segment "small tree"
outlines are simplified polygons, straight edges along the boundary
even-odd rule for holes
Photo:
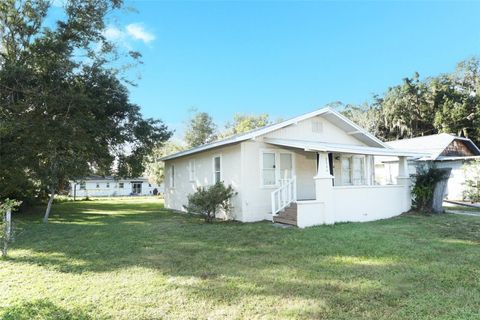
[[[21,203],[21,201],[12,200],[7,198],[4,202],[0,204],[0,213],[2,216],[2,221],[3,227],[1,228],[0,239],[3,243],[2,248],[2,257],[7,257],[8,244],[12,241],[13,237],[13,230],[12,225],[11,214],[12,210],[16,209]]]
[[[413,200],[413,204],[416,210],[424,212],[433,212],[432,207],[434,200],[435,189],[438,183],[448,178],[450,171],[429,166],[419,167],[419,172],[413,176],[414,180],[414,185],[412,190]],[[443,192],[441,192],[441,196],[443,196]]]
[[[464,185],[465,185],[465,190],[463,191],[463,195],[464,199],[473,202],[480,202],[480,160],[475,160],[464,165],[463,168],[466,177]]]
[[[188,196],[188,205],[183,207],[189,212],[201,214],[207,223],[212,223],[216,216],[216,213],[222,210],[228,215],[232,210],[231,199],[237,194],[231,185],[225,186],[223,182],[219,182],[214,185],[207,187],[198,187],[196,192]]]

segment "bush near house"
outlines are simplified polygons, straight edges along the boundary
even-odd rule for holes
[[[211,223],[216,217],[217,212],[222,211],[228,216],[233,208],[231,204],[231,199],[237,194],[231,185],[225,186],[223,182],[218,182],[212,186],[204,187],[198,187],[196,192],[188,196],[188,205],[183,207],[190,213],[198,213],[202,215],[207,223]]]
[[[439,182],[447,178],[445,170],[441,169],[431,166],[423,166],[419,168],[417,174],[413,175],[414,183],[412,190],[412,202],[413,206],[417,211],[422,212],[428,213],[432,212],[432,207],[434,195],[435,188]]]
[[[465,181],[464,199],[473,202],[480,202],[480,160],[477,160],[469,162],[464,165],[463,169],[465,173],[466,180]]]

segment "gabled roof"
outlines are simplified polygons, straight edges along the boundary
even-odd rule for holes
[[[445,133],[440,133],[442,134],[438,134],[413,138],[409,139],[405,139],[387,142],[390,147],[397,149],[401,149],[413,151],[421,151],[430,154],[429,156],[422,160],[438,160],[441,156],[442,152],[454,141],[457,140],[462,141],[468,145],[471,151],[480,156],[480,150],[470,139],[457,136]]]
[[[346,131],[351,135],[363,142],[374,147],[377,147],[390,149],[390,147],[368,132],[354,123],[350,120],[338,112],[328,107],[326,107],[287,120],[250,131],[245,133],[239,134],[220,140],[166,156],[159,160],[165,161],[193,154],[215,148],[240,142],[256,138],[260,136],[274,131],[299,122],[310,118],[322,115],[328,120],[337,126]]]

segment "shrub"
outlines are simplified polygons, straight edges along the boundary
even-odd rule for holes
[[[468,200],[472,202],[480,202],[480,159],[466,163],[463,167],[466,179],[464,185],[465,185],[465,189],[463,193],[464,200]]]
[[[418,174],[413,175],[414,181],[414,185],[412,191],[412,195],[413,205],[416,210],[424,212],[431,212],[432,208],[434,193],[436,185],[441,181],[448,178],[449,170],[447,173],[444,169],[440,169],[430,166],[423,166],[418,169]]]
[[[183,207],[189,212],[201,214],[207,223],[211,223],[215,218],[218,211],[223,210],[227,215],[232,211],[231,199],[237,194],[231,185],[225,186],[223,182],[219,182],[214,185],[207,187],[198,187],[195,193],[188,195],[188,205]]]

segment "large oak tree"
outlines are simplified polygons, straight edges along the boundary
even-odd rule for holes
[[[119,71],[111,66],[117,52],[115,46],[104,37],[105,21],[108,13],[123,6],[120,0],[65,0],[62,18],[53,25],[46,23],[51,1],[37,0],[7,0],[0,3],[0,163],[0,198],[25,193],[28,188],[48,191],[50,195],[44,219],[47,222],[54,196],[65,181],[79,179],[93,171],[100,174],[114,174],[124,177],[142,175],[144,159],[155,146],[168,139],[171,134],[161,121],[142,118],[139,106],[130,102],[127,88],[121,80]],[[131,52],[130,56],[135,59],[140,57],[139,53]],[[10,186],[22,187],[26,189],[15,189]]]

